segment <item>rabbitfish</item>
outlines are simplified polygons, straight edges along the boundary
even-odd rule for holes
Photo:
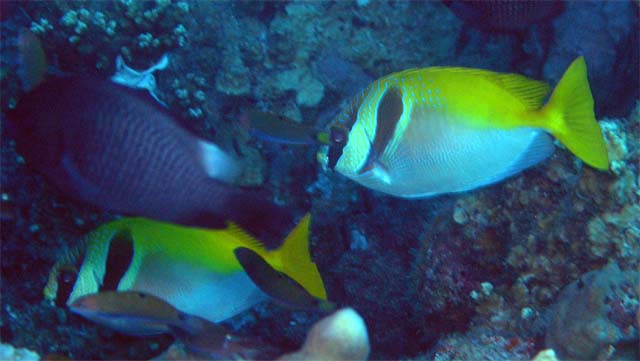
[[[331,128],[328,165],[349,178],[369,188],[400,197],[411,198],[427,197],[445,193],[462,192],[500,181],[544,160],[552,154],[554,147],[550,133],[587,164],[602,171],[609,167],[607,151],[601,130],[594,116],[593,101],[587,78],[586,65],[583,58],[578,58],[571,64],[545,105],[543,101],[549,90],[547,84],[515,74],[503,74],[479,69],[440,67],[413,69],[389,75],[376,81],[368,87],[338,116]]]
[[[145,292],[161,298],[182,312],[198,316],[213,322],[220,322],[241,312],[267,298],[262,289],[269,295],[277,298],[280,303],[296,305],[300,303],[300,293],[279,293],[270,291],[281,284],[280,273],[285,275],[307,294],[307,304],[312,308],[321,300],[326,300],[326,293],[322,279],[316,266],[310,258],[308,241],[310,216],[305,216],[289,235],[278,249],[270,250],[231,222],[225,229],[209,229],[186,227],[140,218],[122,218],[106,224],[85,236],[78,246],[62,257],[51,270],[48,283],[44,290],[45,298],[59,305],[72,304],[79,298],[88,294],[109,290]],[[235,249],[243,249],[251,260],[259,259],[260,268],[253,267],[251,262],[239,261],[234,253]],[[251,279],[259,279],[260,283],[254,283]],[[314,303],[311,299],[320,299]]]

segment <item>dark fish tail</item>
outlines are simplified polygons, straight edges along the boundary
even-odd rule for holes
[[[224,215],[254,236],[262,241],[267,245],[279,245],[286,236],[293,224],[293,215],[291,211],[274,203],[263,195],[256,192],[241,190],[233,190],[227,195],[225,204]]]
[[[293,213],[289,210],[276,204],[267,198],[264,193],[237,188],[208,178],[207,186],[195,188],[191,198],[194,205],[194,210],[184,214],[177,222],[186,226],[208,228],[225,228],[227,220],[233,222],[262,242],[269,248],[274,248],[281,244],[288,232],[293,226]]]

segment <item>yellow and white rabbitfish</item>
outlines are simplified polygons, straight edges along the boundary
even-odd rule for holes
[[[542,161],[552,154],[554,147],[550,133],[578,157],[594,168],[606,170],[609,165],[605,143],[593,111],[593,100],[589,86],[585,61],[581,56],[571,64],[547,102],[542,104],[550,89],[547,84],[515,74],[505,74],[477,69],[446,67],[412,69],[389,75],[376,81],[363,90],[337,117],[331,127],[328,163],[330,167],[364,186],[396,196],[410,198],[428,197],[443,193],[462,192],[500,181]]]
[[[238,249],[253,253],[273,268],[277,278],[274,282],[280,282],[283,274],[295,282],[290,282],[303,289],[314,299],[326,300],[326,293],[322,279],[315,264],[311,261],[308,242],[310,215],[306,215],[288,236],[280,247],[271,251],[231,222],[225,229],[214,230],[184,227],[143,218],[122,218],[101,226],[84,237],[80,245],[60,259],[51,270],[48,283],[44,290],[45,298],[56,302],[59,306],[71,304],[80,297],[102,291],[139,291],[159,297],[180,311],[201,317],[213,322],[219,322],[235,315],[266,299],[267,295],[255,285],[233,252]],[[263,286],[269,287],[269,280],[264,280]]]

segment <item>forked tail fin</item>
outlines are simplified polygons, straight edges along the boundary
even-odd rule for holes
[[[549,101],[542,110],[546,118],[547,123],[545,127],[551,133],[574,154],[590,166],[602,170],[607,170],[609,166],[607,150],[600,126],[596,120],[594,112],[594,103],[587,77],[587,70],[585,61],[583,57],[578,57],[568,68],[553,92]]]
[[[308,212],[289,234],[280,248],[273,252],[278,254],[282,267],[281,271],[299,283],[312,295],[322,300],[327,300],[326,291],[320,274],[316,265],[311,258],[309,247],[309,232],[311,216]]]

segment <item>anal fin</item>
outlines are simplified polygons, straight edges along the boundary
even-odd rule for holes
[[[100,188],[85,177],[82,174],[75,163],[68,154],[63,154],[60,160],[65,173],[69,182],[72,186],[72,188],[78,190],[81,198],[88,201],[93,200],[101,193]]]

